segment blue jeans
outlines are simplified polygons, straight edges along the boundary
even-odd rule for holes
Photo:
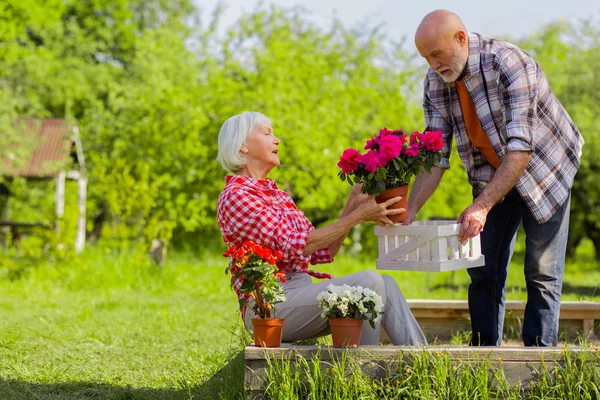
[[[524,270],[527,292],[527,302],[525,310],[522,335],[524,346],[545,346],[556,345],[557,340],[563,273],[569,221],[570,197],[546,223],[538,224],[515,188],[514,189],[505,196],[503,201],[495,205],[489,213],[481,237],[482,252],[485,257],[485,266],[467,269],[471,279],[468,296],[472,330],[471,346],[499,346],[502,340],[505,309],[505,295],[507,272],[512,255],[518,227],[522,221],[526,239],[526,251],[524,263]]]

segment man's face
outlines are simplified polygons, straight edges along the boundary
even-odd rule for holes
[[[447,83],[456,81],[459,77],[466,66],[468,58],[468,52],[462,48],[458,41],[454,40],[448,40],[441,43],[439,41],[427,43],[428,42],[421,42],[417,45],[419,52],[426,60],[431,68],[435,72]]]

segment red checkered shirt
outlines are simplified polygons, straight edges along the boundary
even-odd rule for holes
[[[315,228],[301,210],[297,208],[291,197],[285,192],[279,189],[272,179],[259,180],[245,176],[235,175],[225,177],[225,187],[219,197],[217,211],[218,224],[224,240],[228,247],[234,246],[238,248],[247,240],[253,241],[264,247],[280,251],[284,258],[276,263],[281,271],[288,272],[297,272],[306,273],[314,277],[330,279],[331,275],[308,269],[308,264],[332,263],[333,259],[327,247],[316,251],[309,256],[303,255],[309,233]]]

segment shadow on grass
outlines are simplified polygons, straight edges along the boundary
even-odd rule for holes
[[[562,294],[576,294],[583,297],[593,297],[600,296],[600,283],[594,286],[580,285],[573,285],[563,281]]]
[[[200,384],[190,385],[174,382],[178,387],[170,388],[138,388],[115,386],[103,383],[82,382],[56,383],[35,383],[12,380],[0,379],[0,399],[5,400],[77,400],[89,399],[126,400],[169,400],[192,399],[196,400],[243,399],[243,377],[244,359],[242,351],[233,358],[206,381]]]

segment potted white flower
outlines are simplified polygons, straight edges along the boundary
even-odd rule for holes
[[[360,333],[364,319],[368,321],[372,328],[375,328],[375,322],[379,321],[383,313],[383,302],[381,297],[377,293],[370,289],[359,286],[351,286],[347,285],[337,286],[330,284],[327,288],[328,290],[320,293],[317,297],[320,307],[323,311],[321,317],[329,319],[334,347],[358,347],[360,343]]]

